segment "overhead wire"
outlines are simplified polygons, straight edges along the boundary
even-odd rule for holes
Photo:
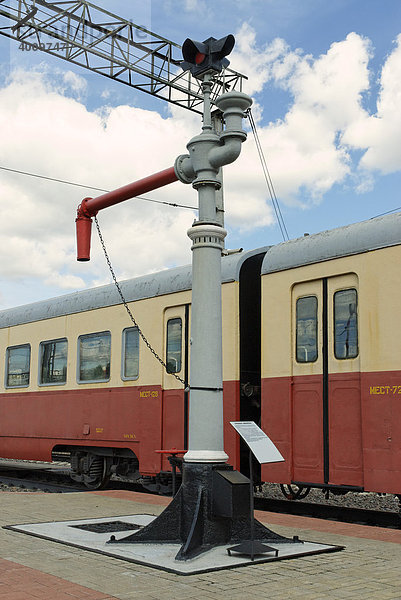
[[[248,110],[248,115],[255,142],[261,163],[266,183],[270,196],[272,204],[281,233],[284,241],[288,240],[289,236],[274,187],[273,183],[266,161],[260,141],[254,118],[251,109]],[[0,166],[0,169],[6,170],[23,174],[29,176],[36,177],[65,184],[98,191],[106,192],[110,191],[104,189],[52,178],[7,168]],[[186,208],[192,210],[197,210],[197,208],[185,205],[181,205],[176,203],[171,203],[138,196],[137,198],[142,200],[182,208]],[[47,12],[42,6],[41,10],[45,15],[51,19],[54,15]],[[97,36],[90,31],[86,31],[86,35],[95,39]],[[110,44],[109,38],[105,38],[101,43]],[[52,27],[53,23],[48,25]],[[59,24],[58,19],[56,24]]]
[[[142,331],[135,319],[124,297],[120,286],[118,282],[109,257],[106,248],[97,217],[94,216],[95,223],[100,241],[115,285],[121,298],[122,302],[125,307],[130,318],[144,342],[154,356],[163,367],[167,370],[167,365],[154,349]],[[0,166],[0,169],[11,172],[25,175],[55,182],[104,192],[108,192],[109,190],[89,186],[55,178],[44,176],[2,166]],[[189,208],[193,210],[197,210],[197,208],[179,204],[166,202],[137,196],[136,198],[143,200],[176,207],[185,208]],[[176,373],[171,373],[171,375],[177,379],[187,389],[188,384]]]
[[[250,124],[254,137],[256,146],[274,211],[284,241],[289,240],[289,235],[282,213],[265,157],[258,133],[256,125],[251,109],[249,109],[248,114]],[[106,193],[110,191],[105,189],[45,176],[0,166],[0,169],[28,176],[56,182],[64,184]],[[190,206],[147,198],[140,196],[135,197],[141,200],[174,207],[195,210],[199,208]],[[378,214],[370,218],[375,218],[386,215],[401,209],[401,207],[400,207]],[[41,7],[41,11],[47,17],[51,19],[55,14],[46,11],[44,7]],[[86,30],[86,36],[96,39],[98,35]],[[112,45],[109,39],[105,38],[102,43],[111,47]],[[148,57],[142,57],[142,61],[150,63]],[[49,23],[49,27],[53,27],[57,33],[57,29],[53,23]],[[1,27],[0,29],[7,29],[11,27]],[[15,10],[11,7],[5,6],[11,10]],[[59,24],[59,19],[56,23]]]
[[[256,125],[251,109],[249,109],[248,116],[252,132],[254,136],[256,146],[260,160],[267,187],[269,192],[272,204],[281,233],[284,241],[289,240],[289,235],[281,210],[280,206],[269,170],[267,164],[263,150],[258,133]]]
[[[54,178],[11,168],[0,166],[1,171],[2,170],[37,178],[41,179],[78,187],[86,189],[108,193],[110,190],[73,182],[56,178]],[[183,208],[193,210],[198,210],[198,208],[196,207],[174,203],[148,198],[141,196],[135,196],[135,199],[139,199],[145,201],[160,204],[171,206],[175,208]]]

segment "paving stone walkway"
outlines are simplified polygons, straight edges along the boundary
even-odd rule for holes
[[[72,600],[78,598],[84,600],[189,600],[218,599],[287,600],[291,599],[314,600],[356,599],[371,600],[401,600],[401,531],[385,530],[303,518],[264,514],[263,518],[271,529],[286,536],[299,535],[301,539],[345,546],[343,551],[185,577],[130,563],[8,530],[0,529],[0,600]],[[26,494],[4,493],[0,495],[0,525],[67,520],[97,517],[117,517],[137,513],[159,514],[168,501],[164,498],[120,491],[97,493],[45,494]]]

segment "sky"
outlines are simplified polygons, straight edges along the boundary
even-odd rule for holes
[[[253,116],[290,239],[368,219],[401,206],[401,3],[397,0],[264,0],[97,0],[95,4],[180,45],[188,37],[199,40],[233,34],[237,42],[230,56],[230,67],[247,76],[245,91],[253,97]],[[0,35],[0,128],[0,188],[2,207],[0,226],[0,309],[15,306],[111,282],[109,272],[94,230],[91,262],[78,264],[75,259],[75,210],[83,198],[100,192],[6,171],[11,169],[104,189],[113,189],[174,165],[175,157],[186,152],[186,143],[201,131],[201,116],[40,51],[22,50],[17,42]],[[191,262],[190,241],[185,233],[196,218],[196,211],[134,199],[99,213],[99,222],[117,277],[124,279]],[[253,137],[246,121],[248,137],[236,162],[224,168],[225,225],[228,232],[226,247],[250,249],[283,242],[275,217]],[[146,195],[151,199],[197,207],[197,195],[191,186],[178,182]],[[0,28],[10,23],[0,15]],[[15,4],[16,0],[4,0],[3,5]]]

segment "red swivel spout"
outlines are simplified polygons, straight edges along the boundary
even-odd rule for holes
[[[77,261],[90,261],[90,248],[92,217],[96,215],[98,211],[102,209],[135,197],[179,180],[173,167],[172,167],[127,185],[123,187],[104,194],[96,198],[85,198],[78,208],[76,222],[77,248]]]
[[[86,202],[93,199],[89,198],[85,198],[79,206],[77,211],[76,226],[77,254],[77,261],[90,261],[91,234],[92,218],[86,210]]]

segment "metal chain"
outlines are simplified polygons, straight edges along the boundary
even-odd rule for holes
[[[103,237],[100,228],[96,215],[94,219],[102,248],[112,277],[122,302],[132,322],[137,329],[140,336],[145,344],[152,354],[168,373],[167,364],[162,359],[153,348],[145,336],[135,319],[126,301],[116,277],[111,261],[108,255]],[[187,387],[187,383],[175,373],[169,373],[171,375],[186,387]]]

